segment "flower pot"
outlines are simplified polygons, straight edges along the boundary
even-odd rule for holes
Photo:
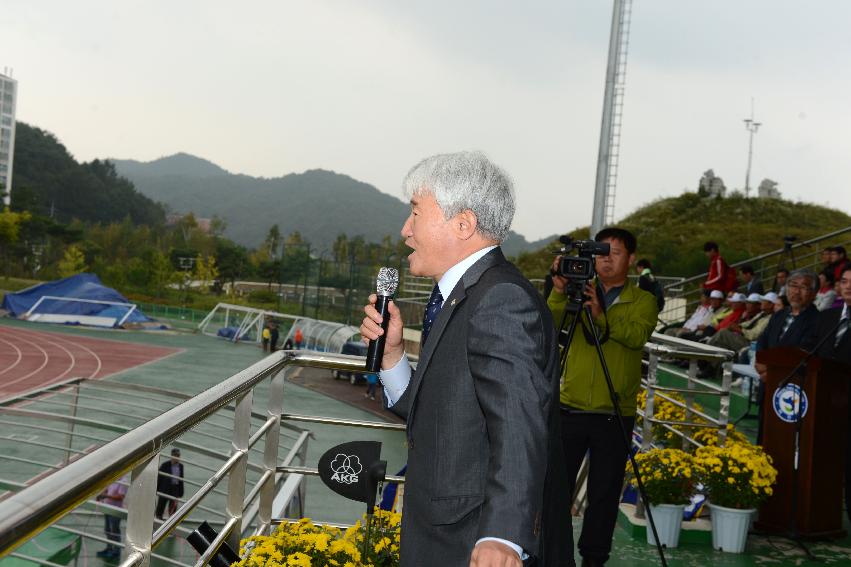
[[[661,544],[669,548],[676,548],[678,544],[685,505],[661,504],[649,506],[658,533]],[[647,525],[647,543],[653,545],[657,544],[648,518]]]
[[[746,544],[748,532],[753,514],[755,509],[736,509],[710,504],[712,532],[712,544],[714,549],[726,552],[735,553],[743,552]]]

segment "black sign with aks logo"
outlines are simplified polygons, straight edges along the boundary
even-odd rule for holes
[[[386,461],[380,461],[381,443],[373,441],[356,441],[341,444],[326,451],[320,458],[318,468],[320,477],[327,486],[339,494],[349,499],[366,503],[371,511],[376,499],[376,492],[378,483],[384,480],[386,472]]]

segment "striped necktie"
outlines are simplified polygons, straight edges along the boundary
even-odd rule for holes
[[[796,317],[790,312],[787,316],[784,322],[780,336],[783,337],[787,332],[792,325]]]
[[[834,348],[838,347],[844,336],[848,330],[849,326],[849,320],[848,315],[841,320],[837,329],[834,344]]]
[[[435,320],[442,306],[443,298],[437,285],[435,285],[425,309],[422,328],[421,345],[425,345],[428,335]]]

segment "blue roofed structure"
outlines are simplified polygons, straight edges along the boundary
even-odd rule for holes
[[[13,317],[26,319],[34,321],[115,327],[130,324],[146,324],[154,321],[135,308],[137,307],[116,290],[104,285],[96,274],[82,273],[73,276],[36,285],[18,292],[6,294],[0,307]]]

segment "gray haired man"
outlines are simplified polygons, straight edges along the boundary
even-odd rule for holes
[[[424,314],[421,352],[416,371],[409,366],[402,339],[403,322],[399,309],[391,303],[381,377],[390,409],[407,420],[408,464],[401,544],[401,566],[517,566],[535,556],[539,565],[563,565],[556,548],[567,539],[554,531],[568,528],[569,522],[556,520],[557,512],[568,513],[569,503],[546,492],[565,484],[554,467],[559,461],[557,400],[558,368],[554,325],[543,298],[501,252],[499,245],[507,236],[514,211],[513,187],[505,173],[478,152],[437,155],[423,160],[408,173],[404,185],[412,210],[400,233],[413,251],[408,258],[413,275],[432,277],[436,284]],[[374,309],[375,296],[371,296],[360,331],[365,341],[382,335],[380,314]]]

